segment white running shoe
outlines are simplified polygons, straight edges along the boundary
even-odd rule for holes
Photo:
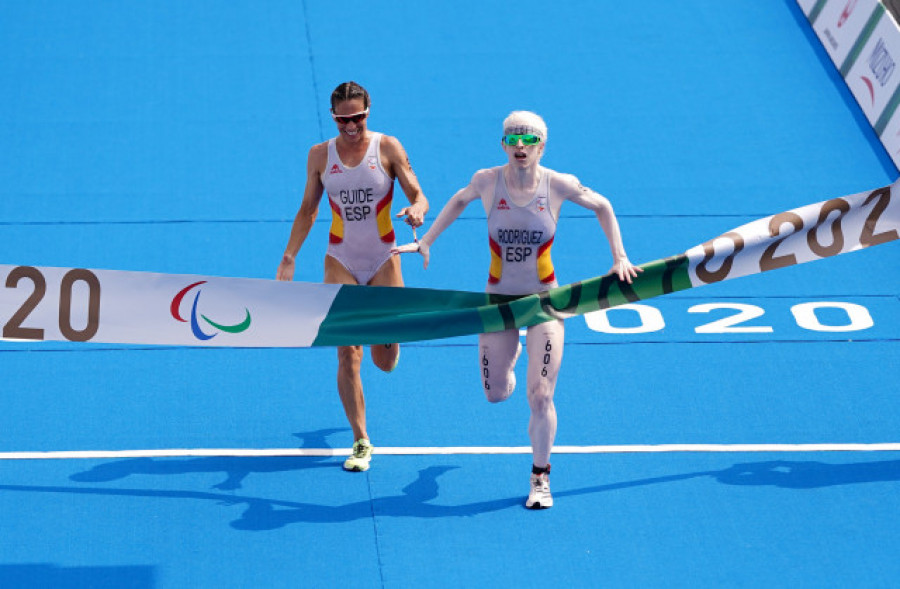
[[[354,443],[351,455],[344,461],[343,468],[348,471],[359,472],[365,471],[369,469],[373,447],[369,440],[361,438]]]
[[[532,474],[530,481],[531,489],[525,506],[529,509],[545,509],[553,506],[553,500],[549,486],[549,477],[546,472],[541,474]]]

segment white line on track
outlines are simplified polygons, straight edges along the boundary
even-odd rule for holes
[[[900,451],[900,443],[818,443],[814,444],[676,444],[640,445],[554,446],[553,454],[658,453],[692,452],[703,453],[778,452],[847,452]],[[350,449],[338,448],[213,449],[160,449],[96,451],[46,451],[0,452],[0,460],[75,459],[194,457],[329,457],[345,455]],[[511,447],[490,447],[450,446],[446,447],[375,447],[375,454],[386,455],[471,455],[494,454],[531,454],[531,448],[527,446]]]

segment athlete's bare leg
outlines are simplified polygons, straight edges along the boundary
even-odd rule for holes
[[[360,367],[363,354],[362,346],[339,346],[337,350],[338,354],[338,362],[337,385],[340,398],[349,423],[353,431],[354,441],[361,439],[369,439],[366,428],[366,421],[365,402],[360,374]],[[326,255],[324,263],[324,282],[332,284],[358,284],[352,274],[341,264],[330,256]]]
[[[557,417],[553,398],[562,356],[564,337],[564,325],[562,321],[554,321],[527,328],[526,345],[528,358],[527,379],[527,396],[531,414],[528,430],[532,444],[534,465],[542,469],[548,465],[557,427]],[[479,338],[479,368],[484,391],[488,400],[495,403],[506,400],[512,393],[516,384],[514,371],[519,345],[519,333],[516,328],[500,332],[481,334]]]
[[[564,325],[562,321],[552,321],[527,328],[526,345],[528,357],[527,386],[527,395],[531,413],[528,431],[532,443],[534,466],[542,468],[548,465],[557,427],[557,417],[553,398],[562,357],[564,338]]]
[[[368,285],[375,286],[385,286],[400,287],[404,286],[402,275],[399,255],[394,255],[383,264],[369,282]],[[373,362],[381,371],[390,372],[395,368],[398,362],[399,352],[399,343],[374,345],[370,349]]]
[[[485,395],[490,402],[497,403],[506,400],[512,393],[516,384],[514,369],[519,350],[519,329],[510,329],[499,332],[479,334],[479,368],[481,380]]]

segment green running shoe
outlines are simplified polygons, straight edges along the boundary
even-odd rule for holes
[[[346,460],[343,465],[343,468],[348,471],[359,472],[365,471],[369,469],[373,447],[367,439],[361,438],[354,443],[351,455]]]

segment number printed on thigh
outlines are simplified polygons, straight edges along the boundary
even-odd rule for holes
[[[547,339],[544,348],[545,352],[543,356],[543,364],[541,372],[541,377],[548,377],[548,367],[551,361],[551,353],[553,349],[552,341],[549,339]]]

